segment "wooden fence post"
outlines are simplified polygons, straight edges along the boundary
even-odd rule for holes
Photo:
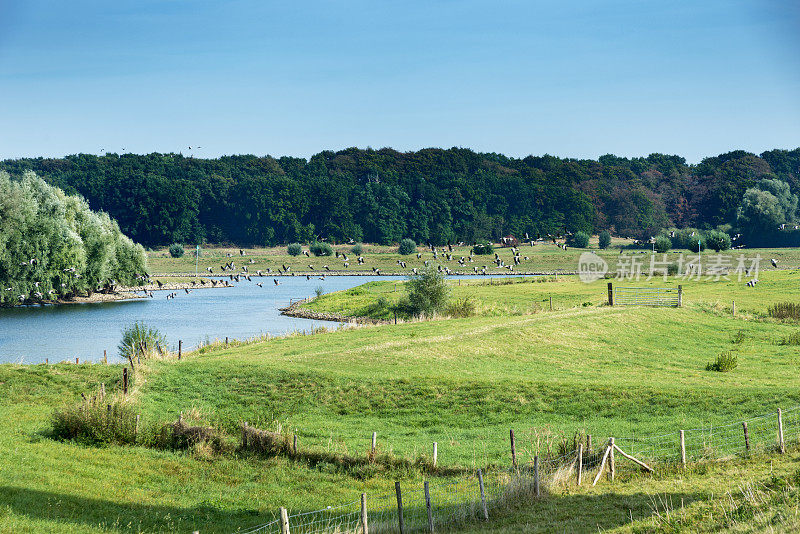
[[[398,523],[400,534],[404,534],[404,530],[403,509],[400,482],[396,480],[395,484],[398,513]]]
[[[510,442],[512,461],[512,465],[517,468],[517,463],[515,443],[515,437],[513,429],[510,429]]]
[[[75,361],[76,365],[79,365],[79,358],[77,357],[76,356]]]
[[[289,522],[288,513],[285,507],[280,507],[281,530],[281,534],[290,534],[289,526]]]
[[[371,447],[371,453],[374,455],[376,451],[377,439],[377,433],[375,430],[372,434]]]
[[[138,432],[140,420],[140,415],[138,414],[136,415],[135,426],[135,435],[138,435]]]
[[[736,317],[735,316],[736,312],[736,307],[735,300],[733,300],[732,303],[732,316]]]
[[[608,303],[609,307],[614,305],[613,294],[613,287],[612,282],[608,282]]]
[[[540,490],[539,467],[539,459],[538,455],[534,455],[534,488],[536,497],[540,497]]]
[[[549,308],[551,312],[553,310],[552,301],[552,295],[550,295],[549,298]]]
[[[127,396],[128,390],[128,371],[127,367],[123,367],[122,374],[122,382],[123,394]]]
[[[180,360],[182,356],[182,340],[179,340],[178,347],[178,360]]]
[[[437,442],[433,442],[433,466],[434,470],[437,466],[438,454],[438,444]]]
[[[682,285],[678,285],[678,307],[682,307]]]
[[[108,351],[104,350],[104,364],[108,365],[107,356],[107,352]]]
[[[227,336],[226,335],[225,342],[225,347],[228,347],[229,343],[229,340]]]
[[[778,430],[778,434],[779,450],[781,454],[784,454],[786,451],[785,447],[783,425],[782,416],[782,412],[781,408],[777,408]]]
[[[615,471],[616,471],[615,467],[614,446],[614,439],[612,436],[609,440],[609,446],[610,450],[609,459],[609,478],[612,483],[615,477]]]
[[[680,455],[681,463],[682,467],[686,468],[686,457],[685,438],[685,434],[684,430],[679,430],[680,446]]]
[[[592,446],[592,437],[591,435],[587,435],[587,440],[586,438],[587,444],[586,451],[589,455],[591,454]]]
[[[481,498],[482,507],[484,519],[488,521],[488,512],[487,507],[484,487],[484,483],[481,469],[478,469],[478,479]]]
[[[296,433],[294,434],[293,435],[293,454],[296,455],[297,455],[298,449],[298,438]]]
[[[749,439],[748,426],[746,421],[745,421],[743,422],[742,422],[744,434],[745,446],[746,451],[749,452],[750,450],[750,443]]]
[[[582,481],[583,459],[583,444],[579,443],[578,449],[577,468],[577,485],[580,486]]]
[[[426,479],[424,482],[424,494],[426,507],[427,511],[428,525],[428,529],[430,533],[434,533],[434,526],[433,519],[431,502],[429,488],[429,483]]]
[[[368,534],[368,527],[367,504],[367,494],[362,492],[361,497],[361,524],[362,534]]]

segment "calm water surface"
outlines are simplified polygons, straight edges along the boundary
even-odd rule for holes
[[[21,307],[0,310],[0,362],[41,363],[47,359],[51,362],[74,359],[100,361],[106,349],[110,361],[118,361],[117,350],[123,328],[135,321],[143,321],[157,328],[166,335],[170,346],[175,348],[179,338],[187,350],[209,340],[229,338],[243,339],[265,333],[278,335],[297,330],[311,329],[314,325],[337,326],[337,323],[294,318],[280,315],[278,308],[286,306],[290,299],[315,296],[315,288],[321,285],[326,293],[346,289],[375,280],[386,280],[392,277],[348,276],[327,277],[323,280],[298,277],[279,277],[280,285],[275,286],[272,278],[265,277],[239,283],[234,288],[214,289],[197,289],[187,294],[181,289],[175,299],[166,300],[167,291],[154,291],[154,298],[108,303]],[[261,282],[264,287],[257,287],[256,281]]]

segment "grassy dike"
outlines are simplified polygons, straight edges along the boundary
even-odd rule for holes
[[[661,433],[734,420],[800,404],[799,348],[777,343],[797,330],[797,324],[763,318],[769,303],[798,299],[797,274],[788,272],[764,273],[757,288],[747,293],[738,282],[684,282],[686,306],[680,309],[612,308],[601,305],[606,282],[586,285],[570,279],[502,285],[454,284],[453,297],[475,299],[478,313],[473,317],[360,328],[225,347],[194,353],[180,361],[153,361],[135,378],[133,400],[144,424],[175,420],[181,411],[199,424],[215,426],[235,441],[242,420],[258,427],[298,432],[301,449],[315,452],[314,460],[281,456],[269,459],[245,453],[158,450],[137,446],[96,445],[51,439],[49,418],[54,410],[98,389],[103,382],[109,391],[119,387],[121,367],[100,365],[0,366],[0,532],[231,532],[268,521],[282,505],[296,512],[354,500],[360,492],[391,493],[395,479],[413,487],[433,475],[414,465],[438,441],[440,466],[455,470],[508,464],[508,428],[516,428],[520,458],[526,460],[543,447],[582,430],[597,436]],[[539,502],[496,512],[490,524],[470,527],[466,531],[528,532],[609,530],[627,532],[733,529],[743,531],[772,523],[789,532],[797,525],[798,463],[795,441],[786,455],[700,466],[683,473],[667,470],[645,478],[621,462],[618,483],[578,489],[567,487]],[[394,298],[394,282],[384,282],[320,298],[311,306],[335,306],[356,312],[381,297]],[[342,463],[341,458],[366,456],[372,431],[378,432],[379,452],[411,462],[405,467]],[[704,370],[721,352],[734,350],[740,365],[728,374]],[[726,308],[733,296],[737,303],[737,318]],[[554,310],[549,312],[549,296],[554,295]]]

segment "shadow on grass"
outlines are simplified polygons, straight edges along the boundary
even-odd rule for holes
[[[611,493],[595,495],[546,496],[540,499],[524,498],[512,503],[500,502],[490,506],[490,519],[488,523],[482,520],[479,503],[437,506],[434,502],[434,514],[438,531],[495,532],[595,532],[630,524],[631,518],[639,520],[669,511],[669,521],[680,521],[680,507],[709,497],[701,493],[678,493],[653,495],[641,493],[619,495]],[[111,528],[122,531],[147,532],[200,531],[204,533],[243,531],[276,519],[277,513],[264,513],[257,510],[226,510],[204,504],[190,508],[115,502],[107,499],[82,497],[10,486],[0,486],[0,506],[7,512],[36,521],[47,521],[68,525]],[[410,502],[403,512],[407,532],[423,532],[427,527],[427,512],[423,503]],[[396,532],[396,511],[390,507],[381,515],[370,512],[372,532]],[[316,526],[327,525],[331,529],[338,527],[338,532],[348,532],[349,523],[358,522],[356,509],[344,524],[331,515],[326,521],[323,511]],[[312,532],[299,525],[292,532]]]

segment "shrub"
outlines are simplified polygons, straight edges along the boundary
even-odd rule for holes
[[[694,236],[688,243],[687,248],[693,252],[697,253],[706,249],[706,243],[704,239]]]
[[[184,254],[184,249],[181,245],[177,243],[173,243],[169,248],[169,254],[174,258],[181,258]]]
[[[352,253],[353,253],[359,256],[363,254],[363,247],[361,243],[356,243],[351,249]]]
[[[737,355],[729,351],[727,351],[720,354],[714,362],[707,364],[706,369],[707,371],[728,372],[736,368],[738,364],[738,359]]]
[[[599,249],[606,249],[610,246],[611,240],[611,235],[606,229],[599,234]]]
[[[162,353],[162,347],[166,345],[166,337],[156,329],[148,326],[143,322],[135,322],[123,330],[122,339],[118,347],[120,357],[128,360],[133,369],[135,360],[141,359],[145,359],[156,353]]]
[[[669,237],[661,235],[656,238],[654,245],[654,250],[659,253],[665,253],[669,251],[672,247],[672,242]]]
[[[578,231],[568,238],[568,243],[569,245],[576,248],[584,248],[588,247],[590,237],[586,232]]]
[[[324,288],[320,285],[315,288],[315,293],[317,297],[321,297],[324,293]]]
[[[768,313],[770,317],[782,319],[800,319],[800,304],[789,302],[784,302],[778,303],[768,307]]]
[[[302,252],[302,246],[298,243],[292,243],[287,246],[287,253],[291,256],[299,256]]]
[[[333,254],[333,249],[330,244],[323,242],[316,241],[309,246],[311,253],[318,257],[323,256],[329,256]]]
[[[403,255],[407,255],[416,252],[416,243],[412,239],[408,238],[404,238],[400,243],[398,249],[399,254]]]
[[[727,233],[720,231],[714,230],[709,232],[705,236],[705,240],[708,247],[709,248],[717,252],[729,250],[731,246],[731,238]]]
[[[493,243],[489,242],[483,243],[477,243],[473,246],[472,250],[473,254],[478,255],[489,255],[494,253]]]
[[[411,314],[417,316],[429,316],[436,312],[443,310],[446,306],[449,293],[444,274],[431,266],[428,266],[415,275],[410,276],[406,285],[408,293],[407,301]]]

